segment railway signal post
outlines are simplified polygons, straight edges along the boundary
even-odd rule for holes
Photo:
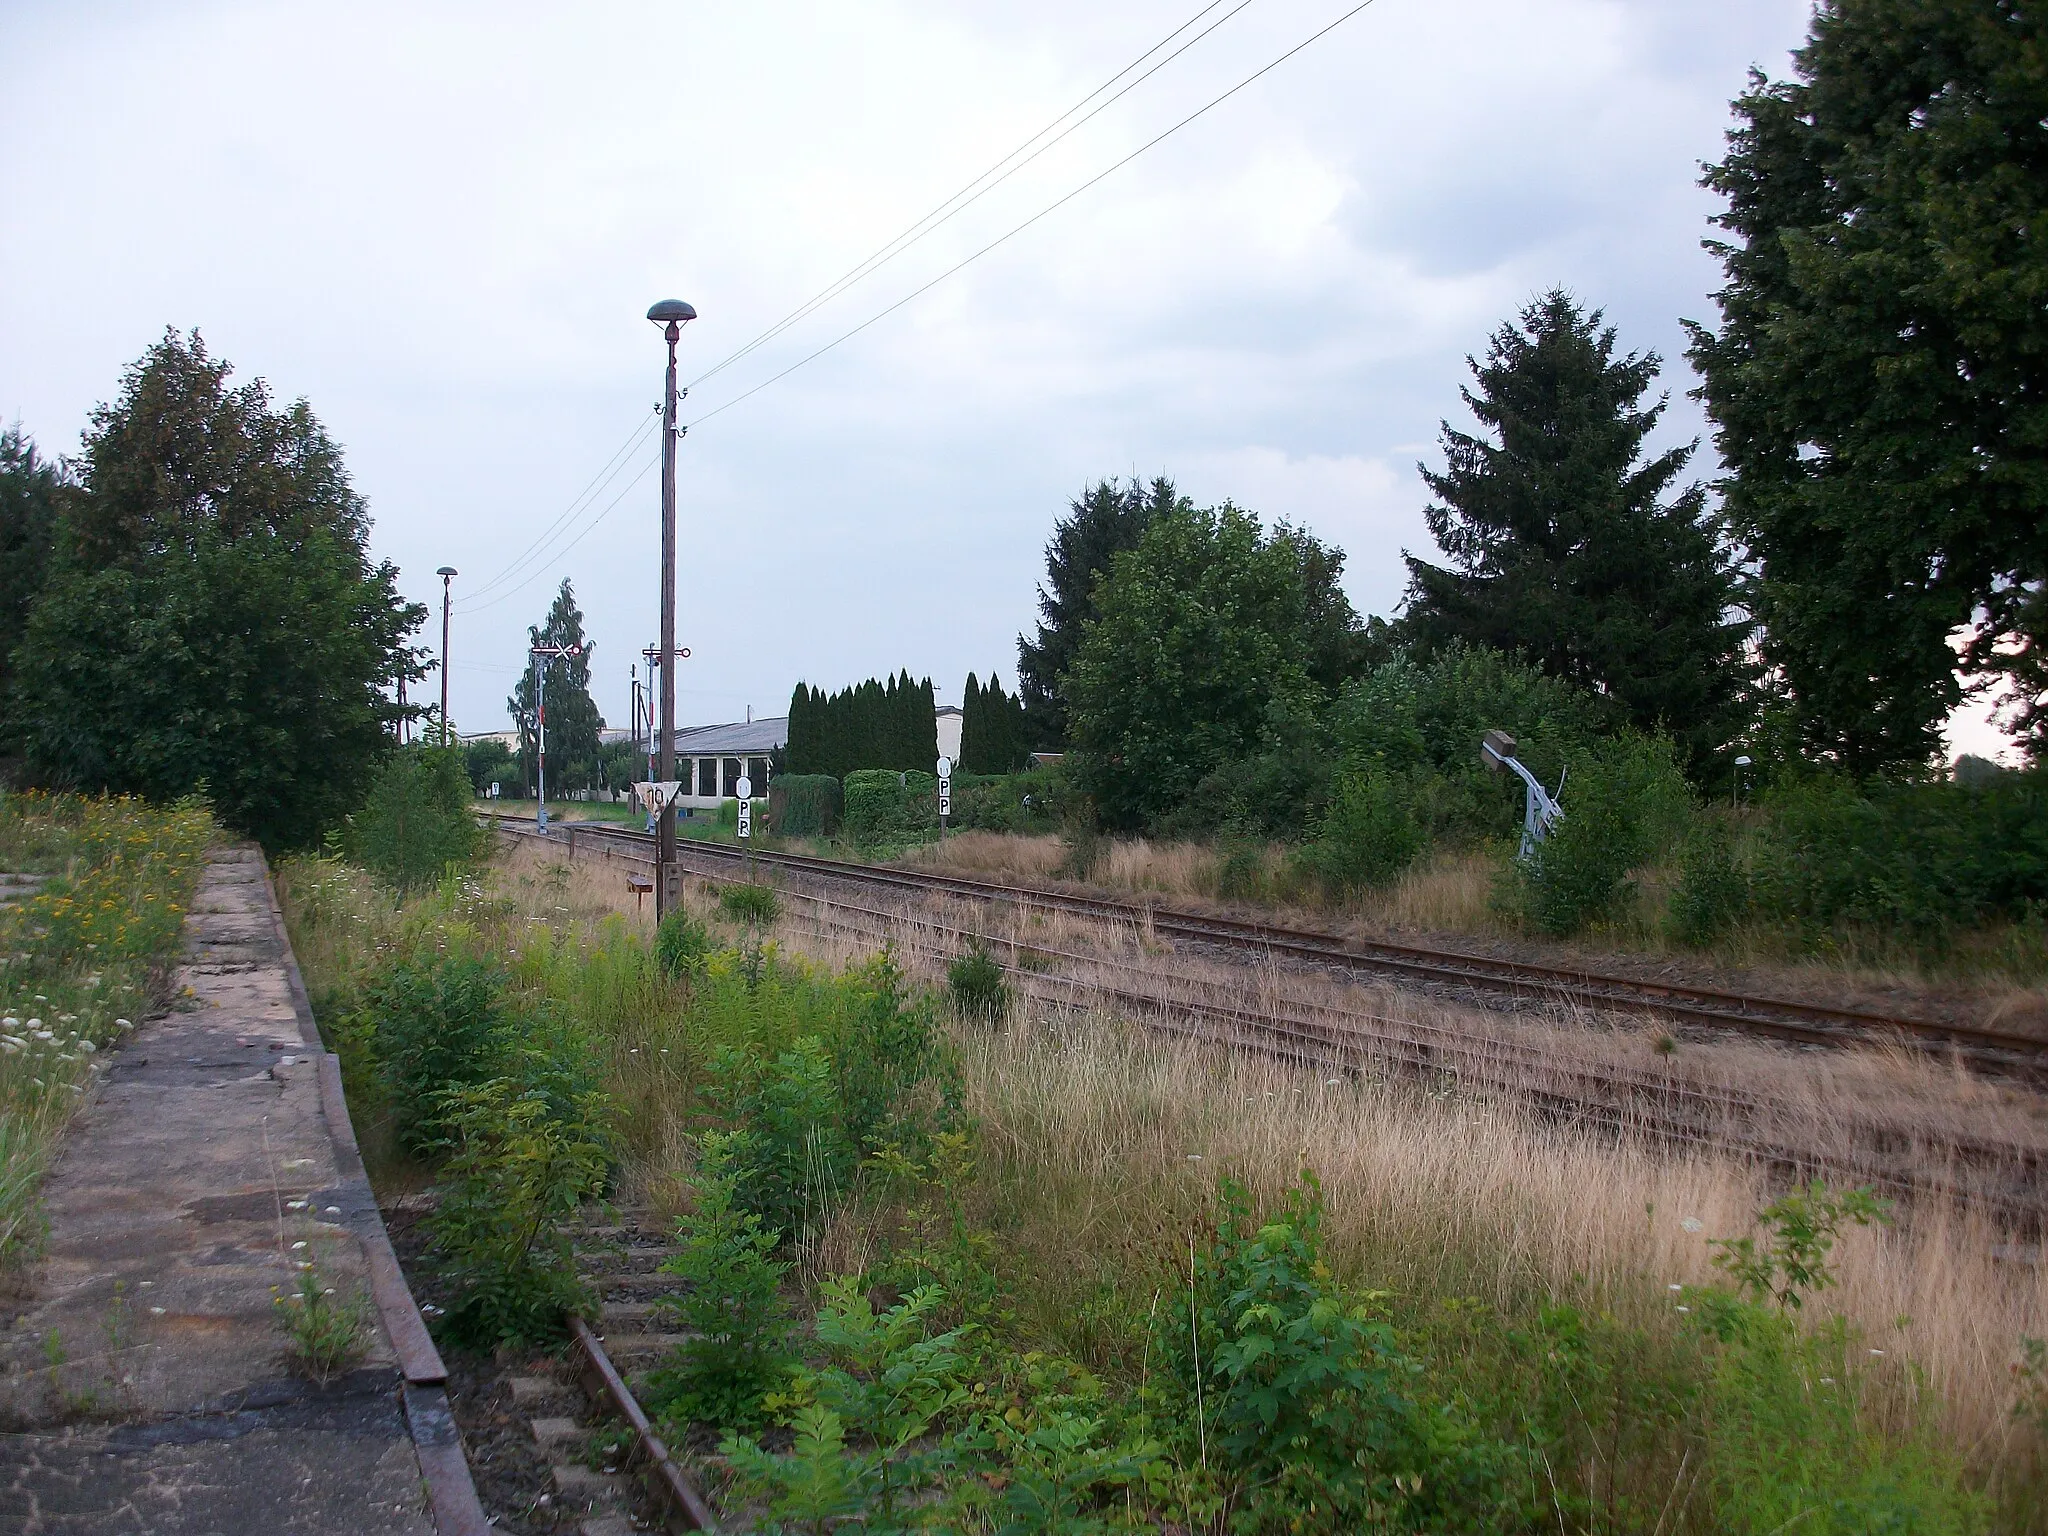
[[[697,317],[693,305],[674,299],[656,302],[647,312],[647,319],[662,330],[668,353],[662,416],[662,545],[659,646],[663,662],[659,693],[659,742],[657,779],[665,782],[674,779],[675,669],[669,662],[675,654],[676,516],[675,469],[678,395],[676,350],[682,326]],[[681,876],[676,857],[675,808],[670,797],[661,810],[657,830],[656,921],[679,902]]]

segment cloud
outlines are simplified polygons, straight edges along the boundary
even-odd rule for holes
[[[660,388],[660,342],[640,316],[656,297],[687,297],[702,313],[682,344],[686,377],[709,366],[837,276],[1190,15],[1191,1],[973,9],[914,0],[854,6],[615,5],[13,7],[0,25],[0,132],[15,150],[0,248],[0,410],[61,451],[163,325],[199,326],[220,355],[312,405],[339,437],[409,591],[438,599],[435,566],[457,565],[460,600],[560,513],[647,414]],[[686,712],[779,711],[798,677],[830,685],[907,665],[955,694],[967,669],[1012,671],[1053,518],[1094,477],[1170,473],[1204,502],[1229,497],[1343,543],[1355,601],[1384,612],[1400,594],[1399,548],[1426,548],[1414,464],[1458,406],[1465,356],[1532,294],[1559,282],[1606,306],[1627,347],[1658,347],[1672,362],[1671,438],[1696,435],[1677,318],[1711,314],[1698,160],[1718,153],[1728,103],[1752,60],[1781,72],[1806,10],[1785,0],[1674,8],[1664,0],[1478,0],[1459,8],[1384,1],[972,266],[780,383],[692,430],[680,457]],[[706,414],[974,252],[1342,12],[1339,0],[1262,0],[857,290],[693,392],[685,419]],[[458,611],[453,689],[459,724],[497,725],[510,672],[558,577],[573,577],[596,640],[600,707],[623,720],[627,664],[655,630],[658,478],[649,474],[560,564],[504,602]]]

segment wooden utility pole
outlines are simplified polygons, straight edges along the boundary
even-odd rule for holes
[[[444,581],[443,614],[443,631],[440,664],[441,679],[440,702],[440,739],[443,746],[449,745],[452,740],[449,724],[449,656],[450,626],[450,580],[459,573],[453,568],[445,566],[436,571]]]
[[[682,325],[697,317],[694,308],[681,300],[665,300],[652,305],[646,318],[662,328],[668,353],[662,419],[662,555],[660,603],[660,663],[658,780],[665,785],[674,780],[675,695],[676,505],[676,463],[678,387],[676,350]],[[656,916],[658,922],[679,896],[674,797],[666,793],[657,828]]]

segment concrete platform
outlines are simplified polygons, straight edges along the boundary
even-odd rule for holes
[[[230,845],[214,850],[187,924],[187,959],[177,979],[191,994],[112,1053],[100,1087],[73,1125],[43,1190],[50,1239],[22,1294],[0,1305],[0,1531],[68,1533],[467,1532],[484,1527],[438,1383],[446,1378],[397,1271],[357,1155],[333,1060],[319,1046],[257,849]],[[292,1292],[307,1261],[324,1285],[364,1303],[368,1348],[355,1371],[321,1389],[291,1374],[276,1296]]]

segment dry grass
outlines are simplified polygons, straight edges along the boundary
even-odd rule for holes
[[[1313,1166],[1328,1193],[1328,1252],[1347,1279],[1413,1296],[1472,1296],[1518,1313],[1543,1296],[1573,1300],[1661,1330],[1679,1327],[1668,1285],[1714,1281],[1708,1238],[1743,1233],[1773,1192],[1768,1174],[1740,1157],[1689,1151],[1541,1116],[1508,1097],[1477,1098],[1440,1083],[1362,1074],[1332,1076],[1149,1030],[1116,1007],[1055,1008],[1020,1001],[1005,1030],[961,1032],[971,1107],[983,1131],[983,1198],[1030,1279],[1029,1314],[1049,1335],[1079,1346],[1105,1285],[1141,1289],[1159,1275],[1204,1209],[1218,1172],[1231,1172],[1268,1197]],[[775,939],[830,966],[863,959],[886,933],[913,974],[936,980],[962,928],[1156,970],[1159,993],[1235,984],[1249,1001],[1360,1012],[1541,1052],[1558,1065],[1654,1067],[1695,1085],[1771,1094],[1781,1110],[1775,1133],[1840,1144],[1859,1128],[1925,1137],[1947,1129],[2048,1145],[2048,1111],[2039,1099],[1895,1052],[1810,1053],[1736,1041],[1658,1052],[1656,1030],[1489,1012],[1295,972],[1167,954],[1139,927],[1115,932],[1056,913],[1012,921],[1011,931],[989,933],[989,909],[933,902],[827,931],[794,899]],[[1940,1400],[1952,1437],[1974,1457],[1995,1457],[2014,1432],[2011,1364],[2022,1336],[2048,1336],[2048,1266],[2000,1260],[2001,1235],[1971,1212],[1924,1203],[1895,1229],[1850,1231],[1836,1252],[1841,1282],[1808,1315],[1845,1317],[1862,1329],[1905,1404],[1917,1371]],[[521,901],[579,923],[632,907],[620,872],[518,847],[500,858]],[[689,1151],[672,1116],[629,1178],[634,1190],[667,1204]],[[711,908],[700,881],[688,881],[692,910]],[[1063,972],[1086,983],[1088,965],[1069,962]],[[1127,988],[1128,972],[1100,971]]]
[[[1316,1169],[1328,1196],[1328,1254],[1348,1279],[1413,1295],[1474,1296],[1519,1313],[1537,1296],[1572,1298],[1657,1327],[1677,1326],[1667,1285],[1715,1280],[1707,1238],[1744,1232],[1768,1193],[1757,1170],[1728,1158],[1685,1156],[1533,1121],[1509,1105],[1433,1096],[1410,1087],[1329,1079],[1221,1051],[1165,1042],[1102,1017],[1038,1018],[964,1040],[971,1096],[995,1181],[1037,1275],[1066,1291],[1044,1299],[1049,1315],[1072,1315],[1106,1271],[1147,1274],[1177,1245],[1220,1171],[1234,1174],[1271,1198],[1306,1166]],[[1994,1260],[1991,1233],[1970,1216],[1928,1212],[1903,1231],[1851,1231],[1836,1250],[1841,1283],[1811,1313],[1851,1318],[1905,1379],[1916,1369],[1942,1398],[1959,1442],[1990,1450],[2012,1431],[2010,1365],[2022,1336],[2048,1334],[2048,1271]]]

